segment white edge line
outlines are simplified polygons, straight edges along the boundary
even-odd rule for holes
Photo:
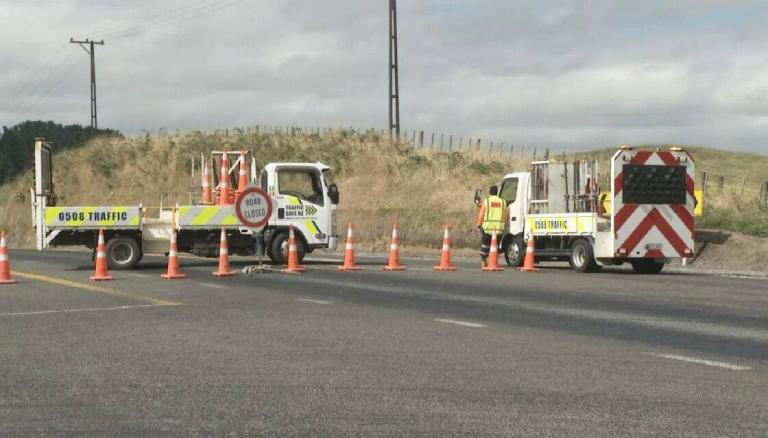
[[[211,288],[222,289],[226,289],[227,287],[225,286],[208,283],[200,283],[200,286]]]
[[[729,363],[696,358],[678,355],[654,353],[645,353],[645,354],[656,357],[704,365],[723,368],[738,371],[752,370],[750,367],[743,366]]]
[[[463,321],[447,319],[436,319],[433,321],[438,322],[452,324],[468,327],[477,328],[483,328],[488,326],[483,324],[482,324]]]
[[[297,298],[297,301],[307,302],[317,304],[323,305],[332,304],[332,302],[330,301],[319,300],[303,298]]]
[[[122,310],[155,307],[176,306],[181,304],[170,303],[168,304],[151,304],[141,305],[121,306],[101,308],[86,308],[68,309],[56,310],[36,311],[26,312],[4,313],[0,314],[0,317],[11,316],[37,315],[59,313],[72,313],[77,312],[100,311]]]

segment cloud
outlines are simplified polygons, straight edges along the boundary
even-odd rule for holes
[[[487,0],[476,2],[428,0],[398,3],[399,18],[401,117],[403,128],[568,150],[626,143],[667,142],[706,145],[768,153],[768,145],[763,141],[768,115],[768,64],[763,52],[768,39],[766,3],[745,1],[611,2]],[[0,71],[0,123],[9,125],[28,118],[50,118],[69,123],[88,123],[88,56],[69,42],[69,37],[104,39],[107,45],[96,49],[100,125],[132,132],[162,128],[181,130],[258,124],[277,125],[387,127],[387,2],[285,0],[203,0],[156,2],[145,0],[126,2],[7,0],[0,3],[0,57],[3,67]]]

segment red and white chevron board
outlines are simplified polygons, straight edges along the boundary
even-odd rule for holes
[[[687,151],[664,151],[620,150],[614,156],[612,162],[612,217],[611,221],[614,240],[614,257],[649,257],[658,258],[689,257],[693,256],[694,242],[694,209],[695,205],[694,190],[695,166],[692,158]],[[645,165],[685,166],[687,192],[685,204],[624,204],[623,199],[624,177],[622,170],[624,164]]]

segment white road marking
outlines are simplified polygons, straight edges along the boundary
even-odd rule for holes
[[[317,304],[323,305],[332,304],[332,302],[330,301],[319,300],[303,298],[297,298],[297,301],[307,302]]]
[[[201,286],[218,289],[226,289],[227,287],[222,285],[218,285],[209,283],[200,283],[200,287]]]
[[[477,328],[482,328],[487,327],[486,325],[482,324],[463,321],[447,319],[436,319],[433,321],[438,322],[452,324],[468,327]]]
[[[145,305],[137,305],[123,306],[100,308],[86,308],[70,309],[56,310],[36,311],[26,312],[4,313],[0,314],[0,317],[13,316],[36,315],[59,313],[89,312],[94,311],[103,311],[120,310],[144,308],[157,307],[182,305],[180,304],[147,304]]]
[[[650,353],[646,353],[646,354],[657,357],[662,358],[704,365],[715,367],[719,367],[728,369],[738,371],[750,370],[752,368],[749,367],[723,362],[714,361],[684,356],[670,354]]]
[[[152,276],[148,275],[148,274],[132,273],[127,273],[127,275],[140,278],[152,278]]]

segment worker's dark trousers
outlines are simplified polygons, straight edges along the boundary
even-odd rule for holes
[[[484,232],[482,234],[481,241],[481,245],[480,254],[482,259],[485,260],[488,256],[489,254],[491,241],[492,237],[491,235]]]

